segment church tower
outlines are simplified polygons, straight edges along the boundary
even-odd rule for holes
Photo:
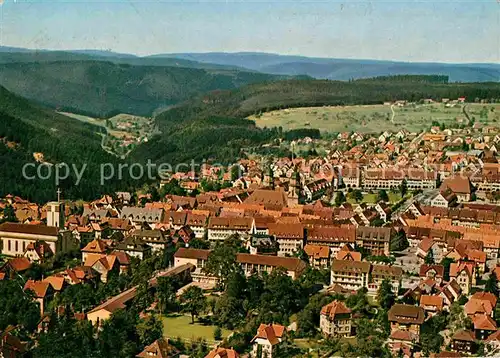
[[[292,207],[298,205],[299,201],[300,179],[300,174],[295,170],[290,179],[288,188],[287,199],[288,207]]]
[[[65,222],[65,208],[64,204],[61,200],[61,191],[58,187],[57,194],[57,198],[58,196],[57,202],[49,202],[47,205],[47,226],[56,227],[63,229]]]

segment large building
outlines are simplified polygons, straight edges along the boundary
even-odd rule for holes
[[[374,227],[360,226],[356,228],[356,246],[362,248],[367,251],[369,255],[376,256],[389,256],[390,252],[390,248],[391,234],[392,232],[390,228],[382,227]]]
[[[28,247],[43,241],[50,249],[53,255],[62,252],[66,252],[78,248],[78,243],[73,237],[70,231],[61,230],[57,227],[41,225],[35,225],[12,223],[7,222],[0,225],[0,240],[2,243],[2,254],[9,256],[23,256]]]
[[[253,218],[243,217],[211,217],[208,224],[208,239],[212,244],[216,244],[218,242],[222,242],[228,238],[233,235],[239,235],[243,236],[250,235],[255,233],[255,222]]]
[[[346,289],[355,290],[368,286],[370,269],[372,265],[368,262],[353,261],[345,260],[332,260],[331,271],[331,278],[330,285],[339,285]]]
[[[290,224],[272,223],[268,225],[269,235],[273,236],[278,244],[279,247],[278,252],[278,256],[291,256],[298,251],[304,248],[305,236],[305,230],[303,224]]]

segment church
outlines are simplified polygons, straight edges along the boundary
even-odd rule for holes
[[[78,241],[74,238],[70,231],[64,228],[64,203],[59,200],[55,202],[48,203],[47,218],[47,225],[36,225],[6,222],[0,225],[1,254],[14,257],[24,256],[25,253],[29,246],[32,247],[38,243],[46,243],[44,246],[50,248],[52,254],[55,255],[60,252],[66,252],[79,247]]]

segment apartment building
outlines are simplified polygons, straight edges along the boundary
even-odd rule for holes
[[[356,243],[357,247],[361,247],[369,253],[369,255],[376,256],[389,256],[390,252],[390,244],[391,236],[392,232],[390,228],[382,227],[370,227],[360,226],[356,228]]]
[[[344,288],[352,290],[357,290],[363,287],[367,287],[368,285],[371,266],[370,262],[365,262],[345,260],[332,260],[331,269],[331,277],[330,286],[339,285]]]
[[[306,229],[306,240],[307,244],[326,246],[330,247],[332,257],[335,256],[340,249],[346,244],[350,244],[354,246],[356,238],[356,232],[354,227],[323,226],[314,226],[316,227]]]
[[[416,306],[403,304],[395,304],[388,310],[388,317],[391,327],[391,336],[395,335],[396,332],[404,332],[410,340],[417,343],[420,337],[420,328],[424,321],[425,317],[424,308]]]
[[[368,294],[376,295],[380,286],[384,280],[388,280],[392,286],[393,292],[397,295],[398,291],[401,286],[401,282],[403,275],[403,271],[401,267],[390,266],[386,265],[372,265],[371,269],[370,278],[368,285]]]
[[[309,259],[309,264],[313,267],[319,269],[326,268],[330,266],[330,253],[331,255],[330,248],[327,246],[307,244],[304,248],[304,250],[307,255]]]
[[[196,239],[201,239],[205,236],[207,229],[208,216],[203,214],[188,213],[186,219],[186,225],[190,227],[194,234]]]
[[[212,244],[216,244],[218,242],[222,242],[231,236],[237,234],[237,235],[246,236],[255,233],[255,222],[253,218],[245,217],[210,217],[208,225],[208,239]]]
[[[298,251],[304,248],[305,238],[305,227],[301,224],[291,224],[273,223],[268,224],[269,235],[274,237],[278,245],[278,256],[291,256]]]

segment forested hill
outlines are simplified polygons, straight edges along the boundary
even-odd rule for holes
[[[76,165],[80,170],[83,164],[88,165],[80,185],[74,186],[76,179],[74,174],[59,185],[63,188],[66,198],[76,198],[93,199],[101,193],[108,192],[114,188],[127,188],[130,183],[126,182],[110,182],[107,187],[100,186],[99,179],[99,163],[118,163],[116,158],[102,150],[100,144],[101,138],[98,134],[99,128],[78,121],[61,115],[33,104],[26,99],[16,96],[0,86],[0,162],[2,166],[0,173],[0,197],[9,193],[22,196],[34,201],[41,202],[54,199],[56,188],[53,176],[47,180],[30,180],[23,178],[22,169],[25,163],[35,163],[34,153],[43,153],[43,161],[53,164],[65,162],[69,165]],[[35,172],[32,167],[27,173],[32,176]],[[44,168],[43,174],[47,174],[47,168]]]
[[[281,79],[282,76],[271,75],[245,71],[220,69],[221,70],[162,66],[135,66],[102,61],[80,60],[67,61],[8,63],[0,64],[0,84],[12,92],[55,109],[100,117],[109,117],[118,113],[128,113],[149,116],[156,110],[176,104],[199,94],[214,90],[230,90],[246,84]]]
[[[192,159],[198,160],[210,159],[229,162],[237,158],[242,147],[262,143],[278,135],[273,129],[260,129],[244,118],[252,114],[275,109],[310,106],[373,104],[396,100],[416,100],[427,98],[433,99],[466,97],[473,100],[477,98],[500,99],[500,85],[496,83],[473,83],[461,84],[433,83],[418,76],[413,80],[409,78],[396,78],[391,81],[386,78],[378,80],[362,80],[347,82],[320,80],[292,80],[248,85],[231,91],[217,91],[195,98],[162,113],[156,117],[157,123],[163,133],[132,153],[132,157],[138,160],[149,158],[156,161],[164,161],[175,163]]]

